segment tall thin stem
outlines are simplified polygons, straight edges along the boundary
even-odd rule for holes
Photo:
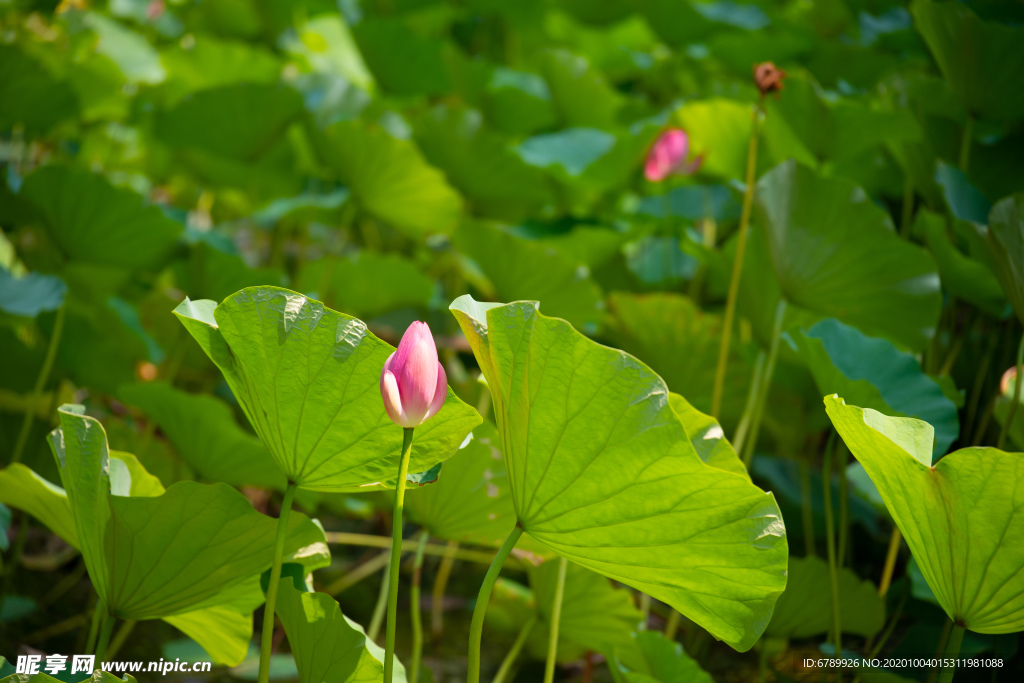
[[[846,472],[849,452],[841,439],[837,439],[836,449],[838,482],[839,486],[839,526],[837,560],[837,567],[842,568],[845,564],[850,541],[849,506],[849,487]]]
[[[827,553],[830,577],[832,604],[832,626],[835,651],[837,658],[842,656],[841,640],[842,642],[839,590],[839,569],[837,565],[835,533],[833,525],[834,512],[832,507],[831,484],[832,462],[836,436],[833,432],[826,447],[823,468],[823,489],[826,523]],[[837,682],[841,674],[837,671]]]
[[[52,370],[57,350],[60,344],[67,308],[66,304],[60,307],[57,311],[53,330],[49,340],[43,364],[38,375],[22,424],[11,459],[11,464],[20,462],[30,433],[40,397]]]
[[[890,586],[899,550],[901,545],[902,535],[898,527],[894,527],[891,534],[890,541],[880,582],[878,588],[878,595],[884,598]]]
[[[997,449],[1003,449],[1008,434],[1016,415],[1020,403],[1022,388],[1024,381],[1024,347],[1024,335],[1022,335],[1018,348],[1015,370],[1016,368],[1014,391],[1012,401],[1010,405],[1004,422],[1001,429],[997,444]]]
[[[116,620],[112,615],[106,614],[100,630],[96,647],[94,653],[97,666],[106,659],[106,655],[111,636]]]
[[[261,640],[259,674],[258,679],[259,683],[268,683],[271,652],[273,644],[273,635],[275,623],[275,616],[276,600],[281,573],[282,560],[290,513],[297,486],[294,482],[289,481],[285,491],[279,515],[272,568],[268,585]]]
[[[738,234],[737,247],[728,293],[712,396],[712,416],[718,418],[720,413],[722,394],[728,360],[732,330],[748,235],[750,218],[755,187],[758,136],[760,123],[760,108],[756,106],[752,108],[752,119],[751,136],[749,144],[745,179],[746,183]]]
[[[545,669],[544,683],[553,683],[557,656],[560,621],[567,568],[567,561],[564,557],[560,557],[556,585],[549,626],[549,637],[547,657]]]
[[[954,659],[958,657],[964,636],[965,627],[958,624],[954,624],[948,640],[945,654],[945,658],[950,659]],[[939,683],[950,683],[953,679],[956,667],[951,666],[943,669],[942,673],[939,679]]]
[[[137,622],[134,620],[125,620],[112,639],[109,647],[107,651],[108,660],[114,658],[133,630]]]
[[[536,624],[538,619],[535,612],[523,626],[501,664],[497,673],[491,683],[503,683],[508,676],[518,656],[525,644],[529,635]]]
[[[414,428],[403,428],[403,443],[395,494],[392,525],[392,550],[390,567],[386,627],[386,638],[384,668],[384,683],[391,683],[393,679],[395,636],[397,628],[397,601],[399,585],[399,567],[403,538],[403,519],[404,499]]]
[[[743,461],[746,468],[750,469],[753,456],[759,434],[760,428],[777,358],[778,350],[787,307],[786,299],[780,299],[777,305],[774,318],[772,336],[764,374],[752,417],[750,433],[744,445]]]
[[[391,570],[391,560],[392,553],[390,549],[386,552],[388,562],[384,569],[384,573],[379,591],[378,596],[367,632],[369,640],[376,642],[379,635],[380,629],[383,623],[386,610],[388,593],[389,581]]]
[[[481,585],[472,617],[469,639],[467,683],[479,683],[480,677],[480,653],[484,620],[490,596],[503,564],[511,552],[524,530],[517,524],[512,530],[502,546],[496,553]]]
[[[670,607],[670,612],[666,622],[664,633],[665,638],[671,641],[675,640],[680,622],[680,613],[675,609]]]
[[[767,354],[763,349],[758,352],[755,362],[751,383],[743,412],[732,441],[735,451],[740,454],[744,453],[744,448],[760,393],[763,379]]]
[[[95,652],[95,648],[101,624],[105,618],[106,613],[106,609],[102,600],[98,600],[95,605],[93,611],[90,628],[88,634],[85,647],[85,652]]]
[[[421,664],[423,641],[420,602],[420,593],[424,552],[428,535],[425,530],[421,534],[414,561],[410,609],[413,632],[413,645],[412,658],[409,681],[413,683],[418,683]]]
[[[446,551],[442,558],[433,584],[431,602],[431,629],[432,639],[436,642],[440,640],[443,632],[444,606],[444,598],[449,578],[451,574],[459,544],[455,541],[449,541],[446,547]]]

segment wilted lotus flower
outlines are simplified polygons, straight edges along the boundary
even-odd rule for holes
[[[703,160],[701,155],[690,161],[686,161],[689,152],[688,137],[686,132],[677,128],[667,130],[660,135],[649,151],[645,163],[644,173],[648,181],[655,182],[660,182],[670,175],[691,175],[698,170]]]
[[[390,418],[397,424],[405,428],[412,428],[418,426],[438,413],[445,401],[447,392],[446,374],[438,359],[436,347],[428,325],[418,321],[411,324],[404,334],[396,351],[385,361],[381,375],[380,388],[386,410]]]
[[[783,89],[783,80],[787,75],[785,71],[776,67],[773,62],[765,62],[754,66],[754,76],[755,82],[763,98],[767,93],[774,92],[778,98],[778,92]]]

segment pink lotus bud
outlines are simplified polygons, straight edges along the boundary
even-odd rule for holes
[[[1000,386],[1001,393],[1008,398],[1012,398],[1014,393],[1017,373],[1017,367],[1011,367],[1002,375]]]
[[[688,137],[686,132],[677,128],[672,128],[662,133],[654,143],[648,153],[645,163],[644,173],[646,178],[651,182],[660,182],[670,175],[691,175],[698,170],[703,160],[701,155],[690,161],[686,161],[689,152]]]
[[[404,334],[396,351],[386,360],[382,369],[380,386],[384,404],[389,417],[397,424],[406,428],[416,427],[438,413],[445,401],[447,393],[447,383],[446,374],[438,359],[436,347],[428,325],[418,321],[411,324]]]

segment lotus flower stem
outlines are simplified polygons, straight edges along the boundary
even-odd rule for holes
[[[642,620],[639,627],[639,630],[647,630],[651,609],[651,597],[645,593],[639,593],[639,605],[642,616]]]
[[[517,658],[524,646],[538,619],[535,612],[523,626],[501,664],[497,673],[491,683],[503,683],[508,676]]]
[[[134,620],[125,620],[111,641],[107,654],[107,658],[111,659],[115,658],[118,652],[133,630],[137,622]]]
[[[388,589],[390,582],[391,564],[390,560],[392,555],[390,548],[386,554],[388,558],[388,562],[384,569],[384,573],[378,596],[367,632],[368,638],[372,641],[376,642],[383,622],[386,609],[388,593]]]
[[[752,119],[751,136],[749,144],[745,179],[746,183],[738,232],[737,247],[728,293],[712,396],[711,412],[713,417],[719,418],[721,405],[722,394],[729,354],[732,328],[734,322],[736,305],[741,278],[749,228],[750,217],[755,189],[755,185],[758,139],[761,109],[756,105],[752,110]]]
[[[279,514],[272,567],[268,585],[262,630],[259,672],[258,679],[259,683],[268,683],[271,653],[274,633],[276,600],[281,573],[282,561],[290,513],[297,486],[294,482],[289,481],[285,491]]]
[[[480,653],[484,620],[491,593],[502,567],[524,530],[517,524],[512,530],[502,546],[495,555],[482,583],[474,610],[470,628],[468,658],[467,683],[480,683]]]
[[[116,619],[108,613],[105,613],[102,625],[100,629],[97,644],[94,653],[97,665],[106,659],[106,655],[111,636]]]
[[[846,448],[844,443],[841,439],[837,441],[837,470],[839,481],[839,526],[837,560],[837,567],[842,568],[845,564],[849,543],[849,488],[846,473],[849,452]]]
[[[443,633],[443,624],[444,612],[443,603],[447,585],[459,547],[458,541],[449,541],[446,547],[436,575],[432,590],[431,607],[431,631],[434,642],[439,641]]]
[[[892,532],[881,579],[878,588],[878,595],[883,598],[887,593],[890,586],[902,539],[902,535],[898,527],[894,527]]]
[[[420,601],[423,559],[425,546],[429,535],[423,530],[420,537],[415,557],[411,592],[410,609],[413,633],[413,644],[412,659],[409,679],[410,683],[418,683],[421,664],[423,641]]]
[[[67,305],[63,305],[57,310],[53,330],[49,340],[43,364],[40,370],[28,405],[11,459],[10,464],[20,462],[30,434],[37,407],[43,390],[52,370],[57,350],[60,344],[66,313]]]
[[[870,637],[866,643],[865,649],[868,653],[868,659],[873,659],[881,652],[895,628],[902,614],[907,598],[907,591],[904,591],[901,596],[896,608],[891,616],[887,625],[877,643],[872,646]]]
[[[100,627],[106,613],[106,609],[102,600],[98,600],[94,608],[89,631],[84,652],[95,652],[95,648]]]
[[[670,612],[666,622],[664,632],[665,638],[671,641],[675,640],[680,622],[680,613],[676,610],[670,607]]]
[[[567,567],[567,560],[560,556],[559,561],[558,574],[549,627],[549,640],[545,672],[544,683],[553,683],[556,663],[561,611],[562,607]]]
[[[826,447],[822,473],[824,502],[826,522],[826,538],[832,601],[832,623],[833,639],[836,656],[841,658],[842,650],[841,621],[839,591],[839,569],[837,565],[835,533],[834,528],[834,513],[832,505],[831,486],[832,463],[837,437],[833,430]],[[837,671],[837,681],[841,680],[841,673]]]
[[[403,430],[403,443],[395,494],[392,527],[392,546],[390,568],[388,579],[388,595],[386,625],[386,638],[384,668],[384,682],[389,683],[393,680],[394,652],[397,623],[397,601],[399,585],[399,565],[401,556],[403,539],[403,518],[404,500],[414,429],[406,426]]]
[[[755,362],[751,383],[745,404],[744,411],[732,440],[734,447],[738,454],[743,454],[746,440],[761,389],[767,353],[763,349],[758,352]]]
[[[1001,429],[997,444],[998,449],[1003,449],[1009,430],[1015,418],[1020,403],[1022,390],[1022,384],[1024,384],[1024,347],[1024,335],[1022,335],[1018,348],[1016,363],[1016,372],[1013,397],[1008,410],[1006,418]]]
[[[743,461],[746,468],[750,469],[753,455],[756,446],[764,411],[764,408],[770,388],[776,362],[787,306],[786,299],[780,299],[776,308],[771,341],[766,364],[759,391],[752,415],[750,432],[744,445]]]
[[[338,579],[323,589],[323,592],[336,596],[377,572],[387,567],[390,561],[390,552],[384,552],[369,560],[349,571]]]
[[[424,554],[443,557],[451,552],[455,559],[490,565],[494,555],[488,551],[463,548],[455,544],[454,548],[437,543],[427,543]],[[350,545],[367,547],[390,548],[392,544],[392,538],[370,534],[339,532],[325,532],[326,541],[330,544]],[[403,552],[415,552],[417,545],[417,541],[411,539],[403,541],[402,548]]]

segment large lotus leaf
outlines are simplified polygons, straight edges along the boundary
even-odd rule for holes
[[[161,60],[168,74],[160,89],[170,103],[175,103],[187,95],[198,91],[216,88],[241,82],[256,83],[272,83],[278,80],[283,64],[272,52],[255,44],[238,41],[222,40],[208,34],[193,34],[194,39],[187,50],[178,42],[161,51]]]
[[[163,620],[169,623],[201,645],[214,663],[235,666],[245,659],[253,633],[252,614],[242,614],[227,606],[217,605],[208,608],[166,617]]]
[[[746,161],[752,120],[751,105],[732,100],[716,98],[689,103],[677,112],[677,119],[690,136],[691,154],[705,156],[701,168],[702,172],[724,179],[745,178]]]
[[[436,95],[447,93],[451,90],[451,81],[445,53],[446,45],[437,39],[422,36],[412,30],[407,23],[396,19],[386,19],[373,18],[361,21],[351,29],[365,62],[383,90],[399,96]]]
[[[306,264],[298,276],[297,288],[307,292],[317,292],[320,297],[336,308],[347,311],[352,315],[368,319],[406,307],[426,309],[433,295],[434,282],[411,260],[399,254],[363,251],[355,255],[336,258],[326,258]]]
[[[157,138],[175,148],[196,148],[218,156],[244,163],[255,163],[280,139],[287,127],[297,120],[303,109],[302,97],[293,88],[279,84],[235,83],[221,87],[205,90],[192,94],[158,117],[156,128]],[[251,116],[253,111],[258,111],[260,116]]]
[[[567,183],[581,178],[600,161],[609,158],[618,141],[614,134],[605,130],[594,128],[573,127],[551,133],[540,134],[524,140],[516,149],[518,155],[523,161],[532,166],[549,170],[560,180]]]
[[[16,277],[0,265],[0,311],[19,316],[36,317],[40,312],[57,310],[63,304],[68,288],[61,279],[55,276],[36,273],[28,273],[21,277]]]
[[[932,2],[928,0],[915,0],[911,8],[916,27],[924,39],[957,97],[972,115],[1006,121],[1014,121],[1024,116],[1024,94],[1019,87],[1019,75],[1024,69],[1024,51],[1019,49],[1024,37],[1024,28],[984,22],[966,6],[957,2]]]
[[[1024,323],[1024,193],[1019,193],[999,201],[992,209],[989,215],[989,223],[986,235],[995,265],[996,274],[1019,319]]]
[[[715,418],[699,411],[681,395],[672,392],[670,396],[670,405],[685,427],[690,442],[698,456],[707,464],[749,478],[749,474],[731,443],[725,438],[723,429]]]
[[[641,359],[662,377],[673,391],[684,394],[700,411],[709,411],[718,353],[722,319],[720,315],[702,311],[689,297],[669,292],[642,294],[615,292],[609,298],[610,319],[607,328],[607,336],[611,344]],[[745,406],[750,374],[749,367],[735,351],[730,357],[723,393],[722,414],[727,423],[736,424]]]
[[[997,278],[987,264],[961,252],[952,241],[947,231],[945,217],[931,212],[926,209],[920,209],[917,214],[913,229],[914,233],[922,237],[936,261],[942,284],[950,293],[971,303],[994,317],[1003,317],[1007,311],[1007,300]]]
[[[564,126],[588,127],[603,129],[614,127],[617,122],[617,113],[623,104],[623,97],[608,84],[599,70],[592,67],[587,59],[558,48],[543,55],[542,63],[543,73],[549,86],[555,108]]]
[[[21,123],[29,134],[45,133],[59,122],[76,114],[78,103],[73,89],[69,84],[52,76],[43,66],[16,46],[5,44],[0,46],[0,101],[5,102],[0,112],[0,127],[8,129]]]
[[[908,110],[878,110],[843,99],[831,102],[824,97],[819,86],[812,80],[798,77],[787,79],[785,86],[785,98],[768,100],[763,135],[764,146],[779,162],[793,155],[800,162],[813,166],[830,162],[849,160],[884,143],[914,142],[920,138],[920,131],[913,117]]]
[[[854,328],[830,317],[795,335],[800,354],[812,373],[819,390],[823,395],[836,393],[858,405],[891,415],[915,417],[928,422],[935,428],[934,454],[940,456],[946,452],[959,433],[958,407],[945,394],[938,382],[923,372],[917,359],[911,354],[901,351],[886,339],[868,337]]]
[[[143,35],[109,17],[94,11],[87,11],[81,14],[82,23],[93,31],[97,38],[94,50],[115,64],[127,82],[133,84],[158,84],[164,80],[166,73],[160,61],[158,52]]]
[[[767,232],[770,258],[783,295],[788,301],[823,316],[833,316],[870,334],[885,336],[908,348],[921,349],[934,333],[941,306],[941,294],[936,264],[926,251],[897,237],[887,213],[875,204],[857,187],[845,181],[821,178],[792,161],[784,162],[758,180],[756,198],[759,220]]]
[[[537,211],[545,204],[554,201],[553,188],[542,171],[528,165],[512,151],[510,144],[500,135],[484,128],[481,114],[477,110],[436,107],[417,122],[416,139],[428,160],[444,171],[449,180],[464,194],[475,212],[492,217],[508,220],[518,220]]]
[[[643,631],[633,634],[635,644],[629,648],[616,649],[609,661],[609,668],[616,683],[712,683],[712,677],[701,668],[699,664],[684,651],[682,645],[668,639],[661,633],[654,631]]]
[[[801,639],[827,633],[833,626],[830,574],[827,562],[817,557],[794,558],[789,561],[789,583],[786,591],[779,600],[766,633],[773,637]],[[851,569],[839,568],[840,619],[843,632],[868,637],[878,634],[885,622],[885,600],[878,595],[877,588],[869,581],[861,580]]]
[[[184,301],[174,312],[222,372],[250,422],[286,476],[303,488],[331,491],[364,491],[395,486],[403,431],[388,418],[379,391],[380,371],[394,348],[372,335],[362,321],[326,308],[321,303],[281,288],[259,287],[241,290],[219,305],[211,301]],[[416,429],[409,472],[422,472],[453,455],[469,431],[481,421],[478,413],[449,391],[443,408],[435,417]]]
[[[452,240],[460,252],[473,259],[482,269],[492,285],[496,297],[507,300],[539,300],[549,312],[585,329],[594,330],[601,317],[603,296],[599,287],[592,279],[587,268],[539,241],[522,238],[499,226],[479,223],[461,225]]]
[[[333,125],[316,135],[318,152],[324,164],[334,168],[365,210],[409,235],[417,238],[434,233],[450,233],[458,222],[462,200],[447,182],[442,173],[425,162],[419,150],[409,141],[396,138],[383,129],[369,127],[357,121],[343,121]]]
[[[237,424],[229,406],[216,397],[188,393],[163,382],[126,384],[119,390],[119,397],[128,404],[137,406],[160,427],[161,432],[170,440],[178,454],[205,479],[227,483],[236,486],[251,485],[284,489],[287,481],[267,449],[257,438],[246,432]]]
[[[383,676],[383,651],[366,635],[361,626],[346,617],[335,600],[325,593],[300,591],[290,579],[284,578],[280,585],[277,604],[277,612],[285,629],[299,673],[301,683],[351,683],[381,681]],[[406,683],[406,674],[403,664],[396,658],[393,682]]]
[[[19,509],[33,516],[73,547],[80,548],[75,521],[66,492],[62,488],[51,483],[23,464],[15,463],[0,471],[0,503]]]
[[[540,315],[536,303],[482,304],[464,295],[451,307],[469,341],[490,388],[519,525],[537,542],[586,567],[634,587],[672,606],[739,650],[749,649],[767,625],[775,601],[785,586],[787,551],[784,525],[774,498],[740,475],[705,464],[692,446],[682,423],[671,407],[666,383],[632,356],[589,340],[564,321]]]
[[[563,662],[575,660],[587,650],[605,653],[631,645],[631,633],[639,628],[644,616],[634,603],[632,592],[626,589],[614,587],[608,578],[569,561],[566,571],[562,609],[559,624],[559,641],[565,641],[567,647],[559,646],[558,659]],[[546,655],[559,569],[559,560],[550,560],[530,571],[530,582],[535,599],[536,608],[540,618],[528,641],[531,652],[539,659]]]
[[[826,411],[840,435],[871,478],[941,606],[954,622],[978,633],[1011,633],[1024,629],[1024,576],[1020,571],[1024,557],[1024,455],[987,448],[964,448],[946,456],[932,467],[932,427],[926,423],[912,418],[889,417],[872,410],[848,405],[835,395],[824,398]]]
[[[112,614],[125,619],[160,618],[229,602],[246,602],[255,578],[272,564],[276,521],[255,511],[247,499],[230,486],[180,482],[158,496],[136,497],[131,472],[142,468],[136,461],[122,467],[108,457],[106,435],[97,420],[84,416],[80,406],[64,406],[59,412],[62,426],[50,434],[50,441],[75,521],[76,535],[94,586]],[[292,516],[285,548],[287,555],[312,570],[330,563],[322,529],[297,511]]]
[[[294,34],[287,32],[282,37],[283,48],[295,57],[307,63],[312,71],[337,77],[342,79],[365,91],[373,91],[374,81],[365,64],[361,53],[345,21],[337,14],[321,14],[305,22]]]
[[[240,255],[226,252],[217,246],[204,241],[196,244],[190,249],[187,260],[178,260],[174,264],[178,287],[194,300],[202,298],[220,300],[245,287],[262,285],[281,286],[286,278],[283,271],[273,268],[251,268]]]
[[[487,84],[482,105],[488,123],[498,130],[513,135],[527,135],[552,126],[555,122],[555,114],[548,85],[541,76],[533,73],[515,70],[499,66],[493,70]]]
[[[405,509],[411,519],[425,528],[431,536],[448,540],[496,547],[501,545],[514,526],[516,519],[500,447],[500,439],[494,426],[488,421],[474,428],[472,436],[446,464],[437,482],[432,485],[411,490],[406,497]]]
[[[101,176],[78,168],[56,165],[45,165],[26,177],[20,195],[36,204],[44,218],[47,231],[65,257],[73,261],[134,269],[157,270],[175,248],[182,226],[169,218],[157,207],[147,205],[143,198],[130,190],[115,187]]]

